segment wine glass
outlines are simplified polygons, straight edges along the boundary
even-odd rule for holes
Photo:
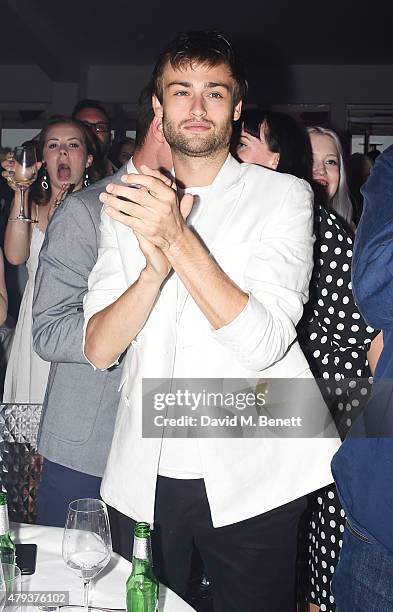
[[[6,598],[6,586],[5,581],[2,564],[0,560],[0,612],[2,612],[3,609],[5,604]]]
[[[65,562],[83,581],[84,587],[84,603],[85,611],[88,612],[89,598],[89,588],[90,582],[110,561],[112,550],[112,546],[108,515],[106,505],[102,500],[88,498],[75,500],[70,503],[63,536],[62,554]]]
[[[21,591],[21,571],[19,567],[13,564],[4,563],[0,562],[0,611],[13,610],[13,612],[18,612],[20,609],[20,604],[17,598]]]
[[[35,147],[30,145],[31,146],[20,146],[15,148],[12,155],[12,167],[9,171],[9,176],[8,180],[19,188],[21,198],[20,205],[20,210],[18,216],[13,219],[33,223],[38,221],[27,216],[25,211],[26,191],[37,178],[37,164],[36,151]]]

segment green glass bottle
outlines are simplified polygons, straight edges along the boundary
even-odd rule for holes
[[[5,492],[0,492],[0,560],[2,563],[15,564],[15,545],[12,540],[10,535],[8,514],[7,501],[7,496]]]
[[[127,581],[127,612],[158,612],[158,582],[153,572],[152,563],[150,528],[148,523],[138,522],[135,527],[132,566],[132,572]]]

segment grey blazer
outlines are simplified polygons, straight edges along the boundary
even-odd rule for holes
[[[35,284],[35,292],[33,306],[33,343],[35,351],[45,360],[52,362],[44,402],[38,438],[38,450],[46,459],[93,476],[102,476],[111,444],[119,398],[118,389],[120,384],[121,366],[108,371],[95,371],[85,358],[82,351],[83,317],[83,299],[88,287],[88,277],[97,259],[100,236],[99,232],[101,205],[98,197],[108,183],[119,179],[127,170],[125,165],[115,175],[108,177],[77,193],[66,198],[54,215],[48,226],[39,261]]]

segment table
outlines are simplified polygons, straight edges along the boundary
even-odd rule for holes
[[[83,605],[83,589],[82,580],[71,570],[67,567],[62,558],[62,545],[63,529],[38,525],[11,523],[10,528],[14,535],[16,542],[37,544],[37,563],[35,575],[22,577],[22,591],[69,591],[69,603],[73,605]],[[90,591],[90,602],[91,606],[119,609],[125,609],[125,583],[131,572],[131,563],[114,553],[107,567],[92,581]],[[161,612],[193,612],[192,608],[171,590],[160,584],[159,608]],[[29,607],[24,610],[34,610]]]

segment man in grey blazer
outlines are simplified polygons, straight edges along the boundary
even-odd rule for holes
[[[99,498],[101,480],[111,443],[119,398],[118,392],[122,367],[114,368],[110,371],[93,371],[82,353],[83,299],[88,287],[88,276],[97,259],[101,205],[99,196],[109,182],[118,181],[126,172],[136,172],[140,164],[149,164],[156,168],[172,168],[172,160],[170,150],[161,130],[161,122],[155,118],[151,105],[151,90],[149,85],[141,95],[137,123],[137,147],[133,158],[115,174],[67,198],[56,212],[48,227],[41,253],[36,279],[33,312],[33,337],[34,349],[43,359],[52,362],[44,402],[37,449],[44,457],[43,475],[38,495],[38,523],[59,526],[64,526],[69,501],[83,497]]]

